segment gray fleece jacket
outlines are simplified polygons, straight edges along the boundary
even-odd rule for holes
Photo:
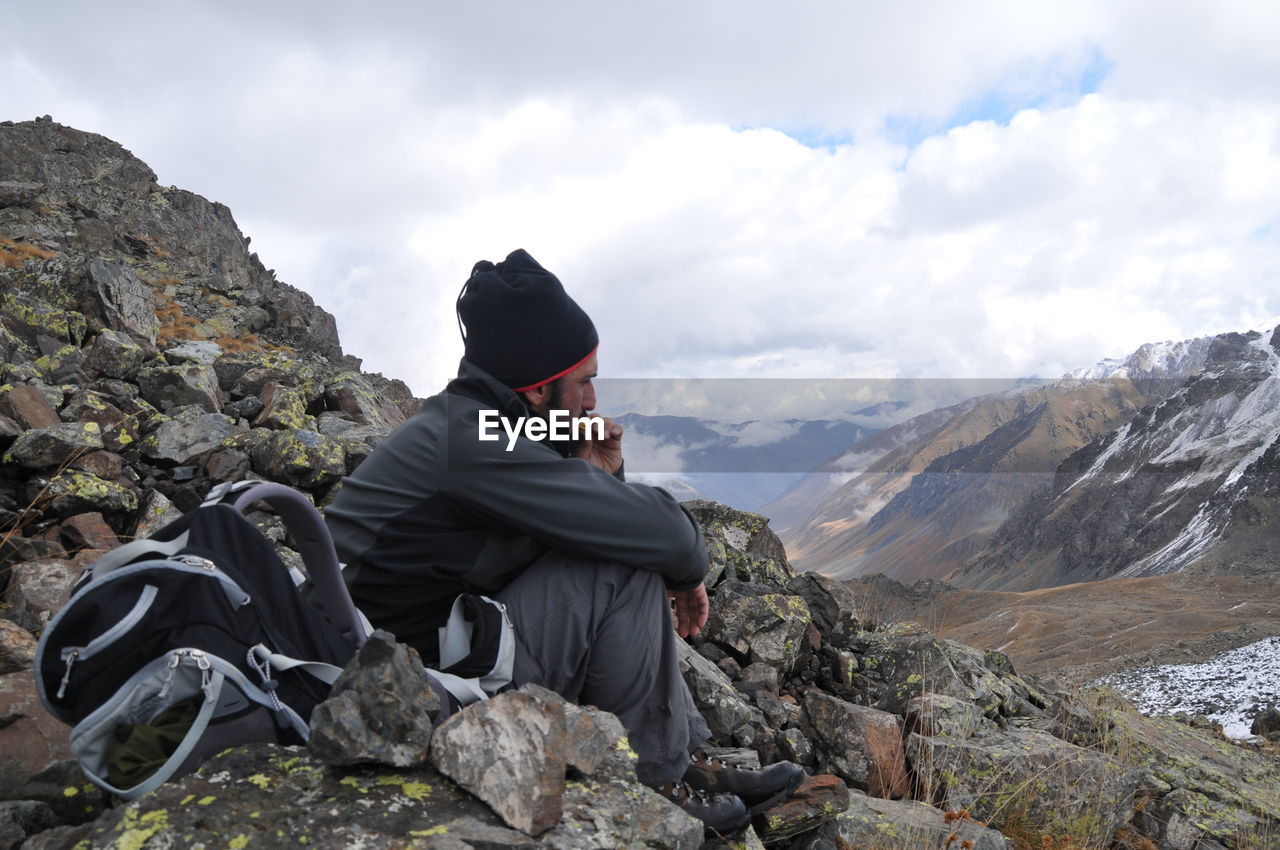
[[[493,410],[513,421],[530,413],[522,398],[465,359],[456,378],[441,393],[428,399],[422,411],[394,431],[344,483],[325,515],[341,559],[348,565],[348,579],[354,600],[373,623],[418,649],[429,665],[438,657],[436,629],[443,625],[458,592],[494,594],[537,559],[553,550],[576,558],[617,563],[660,573],[670,589],[689,590],[702,581],[708,568],[701,531],[689,513],[663,489],[625,481],[623,474],[611,475],[581,459],[564,457],[551,444],[520,437],[509,452],[506,434],[496,441],[479,440],[480,411]]]

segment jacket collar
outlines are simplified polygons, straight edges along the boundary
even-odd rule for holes
[[[515,418],[529,415],[529,409],[525,401],[511,389],[474,364],[464,358],[460,362],[457,377],[446,386],[444,393],[462,396],[492,407],[502,415]]]

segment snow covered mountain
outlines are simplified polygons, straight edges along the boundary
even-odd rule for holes
[[[1212,337],[1201,337],[1188,340],[1144,344],[1124,359],[1107,358],[1090,367],[1074,371],[1064,376],[1064,380],[1078,380],[1087,381],[1123,378],[1136,380],[1149,379],[1179,379],[1198,373],[1203,367]]]
[[[1162,401],[1140,412],[1129,422],[1071,455],[1060,465],[1051,488],[1020,506],[1002,525],[985,550],[976,554],[950,579],[963,586],[996,589],[1025,589],[1114,576],[1144,576],[1173,572],[1195,564],[1220,572],[1260,572],[1274,570],[1280,508],[1280,329],[1264,332],[1232,333],[1211,337],[1198,372]]]
[[[945,577],[966,566],[1012,513],[1053,487],[1057,466],[1075,451],[1128,422],[1140,409],[1163,400],[1204,367],[1213,338],[1206,338],[1144,345],[1124,359],[1109,360],[1056,381],[975,398],[915,418],[852,446],[837,459],[762,510],[772,516],[797,565],[843,578],[880,573],[905,581]]]

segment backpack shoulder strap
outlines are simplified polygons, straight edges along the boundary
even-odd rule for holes
[[[96,559],[88,568],[93,579],[101,578],[122,567],[148,556],[167,558],[179,552],[187,543],[187,534],[184,532],[171,540],[165,541],[149,538],[141,538],[113,549]]]
[[[320,513],[310,501],[295,489],[272,482],[258,482],[229,492],[234,492],[234,500],[227,499],[242,514],[256,501],[265,501],[279,514],[298,546],[318,600],[339,630],[353,636],[357,644],[363,643],[368,634],[342,577],[340,563],[331,537]]]

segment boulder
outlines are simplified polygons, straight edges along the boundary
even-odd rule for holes
[[[380,630],[374,632],[359,649],[335,682],[327,699],[313,710],[308,748],[321,762],[341,766],[374,763],[400,767],[409,767],[425,764],[433,730],[433,718],[440,710],[440,699],[430,685],[417,651],[395,641],[391,634]]]
[[[789,580],[786,585],[787,592],[802,597],[808,606],[815,625],[822,635],[825,643],[846,648],[850,639],[860,631],[861,625],[858,615],[859,606],[856,598],[844,583],[816,573],[806,573]]]
[[[36,477],[28,481],[28,498],[34,502],[38,501],[45,505],[45,513],[63,517],[88,512],[111,514],[136,511],[138,502],[137,494],[131,489],[117,482],[109,481],[83,471],[68,469],[51,478]]]
[[[222,447],[224,442],[236,432],[236,422],[223,414],[206,412],[201,408],[193,405],[176,410],[171,419],[162,423],[142,442],[141,451],[144,457],[177,465],[189,464]]]
[[[566,760],[568,767],[580,774],[606,780],[617,779],[636,782],[635,767],[637,756],[628,741],[626,731],[616,716],[591,706],[579,706],[565,701],[564,705],[567,739]]]
[[[855,787],[875,797],[900,798],[909,792],[908,774],[902,742],[901,719],[895,715],[858,705],[812,690],[805,695],[804,704],[813,732],[819,766],[832,771]]]
[[[46,712],[40,703],[34,679],[29,671],[0,675],[0,742],[0,799],[39,799],[30,795],[32,780],[52,762],[70,758],[68,743],[69,728]]]
[[[51,828],[57,824],[56,815],[47,804],[39,801],[25,800],[21,801],[0,801],[0,847],[9,848],[17,848],[29,835]]]
[[[112,327],[145,338],[154,344],[160,325],[156,312],[157,303],[155,295],[151,287],[141,281],[132,267],[127,262],[111,261],[95,257],[89,260],[86,269],[90,285],[104,313],[108,318]]]
[[[761,662],[756,662],[749,665],[742,670],[735,683],[735,687],[740,691],[750,695],[754,695],[762,691],[775,695],[779,693],[779,673],[775,667]]]
[[[926,736],[966,739],[980,728],[988,728],[994,725],[985,718],[981,710],[972,704],[949,696],[928,693],[911,699],[907,704],[904,714],[907,730]]]
[[[706,720],[713,737],[718,740],[728,739],[735,730],[751,721],[756,714],[740,693],[736,692],[729,678],[714,664],[696,652],[685,641],[676,641],[678,661],[684,679],[698,709]]]
[[[33,363],[45,375],[49,381],[55,384],[82,383],[86,378],[83,369],[86,355],[78,346],[69,344],[48,346],[46,352]]]
[[[506,824],[531,835],[539,835],[559,823],[564,807],[567,738],[563,700],[543,689],[527,687],[475,703],[440,724],[432,741],[430,755],[433,766],[491,806]]]
[[[709,500],[696,500],[683,503],[703,528],[705,537],[717,540],[724,548],[723,575],[725,579],[761,583],[780,590],[795,574],[788,561],[784,547],[777,535],[768,527],[768,519],[762,515],[738,510]],[[709,544],[709,554],[719,554],[714,552]],[[708,582],[708,587],[712,587],[715,582]]]
[[[1249,733],[1257,736],[1270,737],[1280,732],[1280,710],[1273,703],[1258,711],[1252,720]]]
[[[18,423],[8,416],[0,413],[0,450],[7,449],[12,443],[24,430]]]
[[[108,328],[99,332],[89,349],[84,366],[104,377],[127,380],[135,377],[146,358],[146,351],[126,334]]]
[[[569,850],[584,848],[607,850],[614,848],[670,848],[674,850],[697,850],[703,846],[704,825],[645,786],[618,780],[602,781],[592,778],[568,782],[564,798],[563,815],[559,824],[543,834],[536,846]]]
[[[860,657],[859,701],[885,711],[902,715],[911,699],[925,693],[942,694],[976,705],[990,718],[1025,714],[1031,688],[1015,676],[992,669],[1002,664],[1000,658],[958,643],[941,639],[911,622],[875,632],[862,632],[849,641],[850,649]]]
[[[105,521],[101,513],[91,512],[70,517],[61,524],[61,531],[64,539],[74,549],[110,550],[119,546],[120,542],[115,533]]]
[[[309,430],[272,431],[268,437],[259,439],[250,452],[254,469],[270,480],[282,481],[304,488],[320,487],[333,483],[346,473],[345,457],[340,443]]]
[[[165,349],[163,356],[168,363],[175,365],[186,363],[192,363],[200,365],[212,365],[223,353],[223,347],[216,343],[208,340],[187,340],[178,345]]]
[[[1105,753],[1077,747],[1036,729],[1010,728],[1006,730],[982,730],[965,740],[909,734],[906,749],[924,796],[946,810],[967,810],[974,818],[1000,829],[1031,823],[1043,834],[1068,835],[1083,845],[1105,844],[1115,831],[1131,819],[1141,774]]]
[[[31,632],[37,632],[47,623],[50,616],[62,607],[70,596],[72,586],[79,576],[80,570],[70,560],[48,559],[18,564],[12,568],[8,585],[3,594],[7,618]]]
[[[60,423],[55,425],[27,430],[17,437],[4,456],[4,462],[34,469],[46,469],[59,467],[86,453],[104,448],[100,427],[94,422],[80,422]]]
[[[157,490],[150,490],[143,499],[132,534],[135,539],[151,536],[154,532],[181,516],[182,512],[178,510],[166,496]]]
[[[73,468],[77,469],[107,480],[114,480],[119,478],[123,475],[125,467],[124,459],[118,454],[106,450],[91,452],[76,458],[71,464]]]
[[[775,739],[780,752],[783,758],[809,768],[814,768],[817,764],[816,754],[812,744],[809,740],[798,728],[788,728],[779,732]]]
[[[65,293],[38,293],[11,289],[0,294],[4,296],[3,305],[7,328],[26,345],[34,345],[39,335],[77,344],[84,338],[88,323],[85,314],[73,309],[68,309],[68,299],[56,297]]]
[[[56,541],[40,538],[28,538],[13,534],[0,535],[0,589],[3,589],[4,581],[10,567],[21,562],[60,557],[66,554],[61,544]]]
[[[963,847],[969,850],[1012,850],[1012,845],[1001,833],[955,812],[944,812],[923,802],[884,800],[851,790],[849,806],[834,819],[792,845],[797,850],[837,850],[841,848],[879,847],[910,848],[914,850],[951,850]]]
[[[142,397],[160,410],[167,413],[172,410],[189,405],[198,405],[210,413],[218,413],[221,408],[220,393],[216,375],[212,366],[195,364],[173,365],[143,367],[137,378]]]
[[[0,392],[0,412],[10,417],[25,429],[53,427],[61,421],[55,408],[37,389],[27,384],[15,384]]]
[[[263,402],[255,396],[250,395],[229,403],[223,407],[223,413],[237,419],[252,420],[260,414],[264,407]]]
[[[210,480],[218,482],[233,482],[243,480],[247,475],[251,467],[251,458],[243,452],[233,449],[222,449],[211,454],[205,462],[205,473]]]
[[[315,419],[307,415],[307,402],[297,388],[274,381],[270,381],[262,388],[260,396],[263,407],[251,425],[278,429],[315,430]]]
[[[800,786],[785,801],[762,812],[754,818],[753,824],[762,841],[766,844],[778,843],[814,829],[834,819],[849,806],[849,790],[838,777],[827,775],[806,777]]]
[[[741,591],[737,585],[722,585],[715,598],[705,631],[706,638],[732,653],[742,662],[762,662],[788,673],[802,652],[803,644],[811,619],[807,605],[801,597],[787,594],[771,593],[753,595]]]
[[[325,405],[331,410],[341,411],[351,417],[354,422],[388,432],[405,421],[405,415],[395,404],[381,399],[369,383],[358,373],[348,372],[340,375],[325,386]]]
[[[29,631],[8,619],[0,619],[0,675],[31,669],[37,650],[37,641]]]

